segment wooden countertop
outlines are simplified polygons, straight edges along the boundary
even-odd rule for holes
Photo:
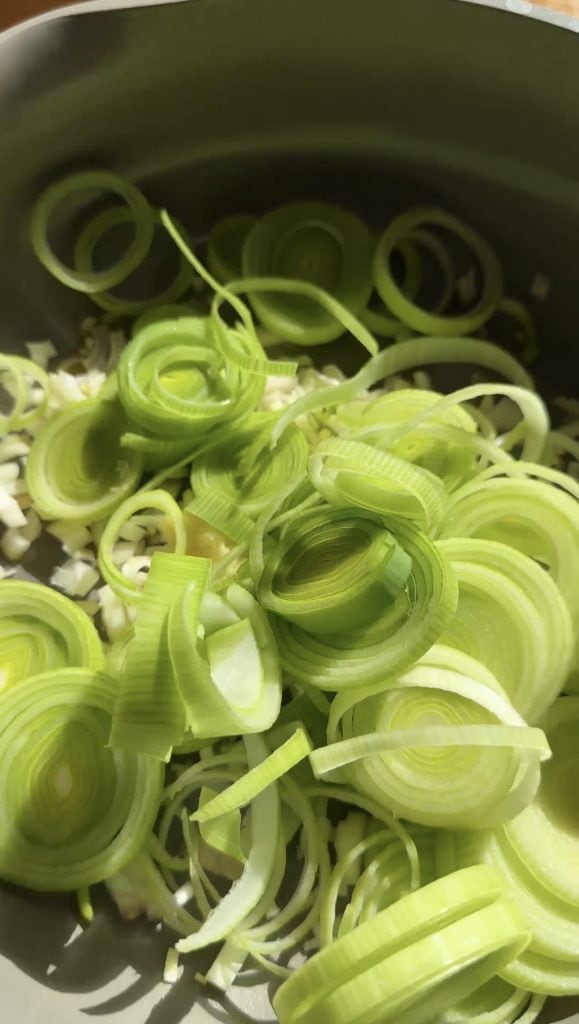
[[[71,2],[71,0],[0,0],[0,30],[25,19],[48,10],[57,8]],[[579,0],[542,0],[542,5],[550,7],[555,10],[579,16]]]

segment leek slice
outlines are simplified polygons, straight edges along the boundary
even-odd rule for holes
[[[494,832],[449,833],[449,840],[454,848],[453,855],[459,865],[486,863],[500,874],[508,886],[509,892],[528,921],[531,938],[528,948],[500,971],[501,976],[511,984],[544,995],[558,995],[579,994],[579,909],[550,892],[532,875],[504,840],[504,828]]]
[[[37,890],[68,891],[89,886],[114,874],[139,853],[154,822],[159,807],[163,779],[160,765],[152,759],[112,751],[106,746],[118,687],[115,678],[84,668],[59,669],[28,678],[4,694],[0,703],[0,786],[4,811],[0,823],[0,874],[3,878]]]
[[[392,221],[380,239],[375,252],[373,265],[374,283],[381,297],[390,310],[405,323],[424,334],[431,335],[445,334],[449,336],[471,334],[482,326],[492,315],[501,300],[503,288],[503,276],[500,264],[490,245],[460,219],[436,208],[418,208],[401,215]],[[476,304],[469,312],[456,316],[442,316],[422,310],[406,296],[394,280],[390,267],[391,255],[398,244],[414,230],[426,224],[437,226],[455,234],[472,249],[480,263],[483,278],[481,295]]]
[[[442,276],[442,288],[434,311],[440,313],[445,309],[452,296],[454,285],[454,270],[451,257],[448,249],[441,239],[429,231],[417,229],[409,234],[407,238],[397,244],[394,251],[404,259],[405,274],[400,287],[403,294],[411,301],[415,299],[424,276],[420,251],[424,249],[432,256]],[[385,306],[380,310],[371,305],[361,315],[362,322],[377,336],[398,339],[408,330],[407,325],[392,315]]]
[[[454,1001],[462,999],[477,989],[527,945],[529,937],[524,918],[513,903],[499,899],[496,903],[421,939],[409,946],[386,955],[383,962],[364,971],[354,980],[340,986],[319,1004],[316,1010],[298,1018],[305,1024],[313,1024],[315,1011],[329,1024],[368,1024],[394,1020],[408,1024],[418,1024],[427,1020]]]
[[[412,567],[411,557],[397,542],[392,534],[366,512],[343,509],[315,510],[296,516],[275,550],[271,552],[257,588],[258,597],[262,605],[309,632],[335,633],[343,629],[351,630],[365,626],[374,621],[403,591]]]
[[[154,231],[154,212],[141,192],[134,186],[122,178],[110,172],[98,170],[77,173],[68,176],[48,187],[40,196],[33,209],[30,226],[30,235],[33,249],[38,259],[51,274],[68,287],[89,294],[111,288],[118,284],[137,268],[149,251]],[[72,195],[92,190],[112,192],[122,198],[131,212],[135,227],[134,237],[126,252],[113,266],[103,271],[90,271],[79,273],[70,269],[55,255],[49,240],[49,230],[54,213],[61,204]]]
[[[278,655],[265,614],[252,596],[237,584],[230,585],[223,599],[212,595],[212,601],[202,603],[202,590],[197,584],[187,586],[171,608],[168,623],[170,656],[178,688],[185,706],[188,725],[197,737],[213,737],[267,731],[276,720],[281,704],[281,685]],[[204,636],[198,636],[200,623]]]
[[[137,487],[142,471],[142,460],[139,454],[121,448],[119,438],[123,420],[122,414],[114,402],[104,402],[97,399],[80,402],[66,409],[51,419],[33,441],[26,465],[26,483],[36,510],[43,518],[73,521],[78,524],[94,523],[112,513]]]
[[[411,948],[426,936],[439,936],[446,927],[457,921],[468,920],[476,913],[495,904],[503,890],[499,876],[484,866],[457,872],[414,892],[323,949],[300,968],[283,984],[274,997],[274,1008],[282,1024],[306,1020],[325,1005],[325,1000],[345,985],[355,982],[366,971],[383,964],[387,957],[407,948]],[[363,1009],[367,1002],[364,998],[358,1005]]]
[[[110,744],[114,748],[152,756],[168,762],[173,748],[183,739],[186,723],[186,712],[172,670],[169,651],[168,626],[169,611],[181,591],[188,585],[205,586],[209,572],[209,560],[155,552],[139,604],[133,637],[125,651],[125,669],[115,708]]]
[[[335,699],[328,727],[328,738],[339,741],[315,751],[310,758],[316,775],[347,765],[346,777],[357,788],[401,816],[433,827],[490,828],[519,813],[532,799],[539,783],[538,763],[549,756],[549,746],[541,729],[528,729],[491,673],[475,660],[437,644],[403,677],[387,682],[381,692],[356,703],[354,694]]]
[[[456,615],[445,631],[442,642],[468,653],[486,665],[505,689],[514,706],[526,720],[533,724],[561,691],[572,663],[574,640],[568,608],[557,586],[546,572],[533,560],[509,546],[495,542],[468,538],[439,541],[438,546],[450,563],[459,585],[459,597]]]
[[[567,603],[576,632],[579,632],[579,592],[577,586],[579,575],[579,505],[576,500],[553,485],[555,481],[535,480],[524,477],[491,476],[487,474],[466,483],[451,495],[439,532],[440,538],[473,537],[506,543],[546,567]]]
[[[239,214],[226,217],[217,222],[211,231],[207,243],[207,261],[210,272],[219,282],[225,284],[242,276],[242,260],[243,248],[248,235],[257,222],[257,217],[246,214]]]
[[[100,290],[91,294],[92,301],[102,309],[116,316],[136,316],[150,308],[152,304],[159,305],[168,305],[178,302],[191,287],[192,277],[190,267],[179,253],[179,265],[175,276],[165,289],[152,297],[134,300],[117,297],[108,290]],[[85,280],[91,279],[94,274],[94,254],[102,239],[113,229],[125,224],[135,224],[135,213],[127,206],[115,206],[99,212],[83,229],[76,241],[73,259],[76,272]],[[158,214],[155,214],[155,227],[162,226]]]
[[[438,639],[455,614],[458,597],[457,583],[450,566],[435,545],[413,525],[400,519],[385,520],[386,528],[412,560],[412,570],[405,590],[367,627],[327,634],[312,634],[284,618],[273,616],[271,622],[284,668],[295,680],[327,690],[339,690],[350,687],[362,689],[400,673],[413,664]]]
[[[220,422],[238,417],[257,405],[264,390],[264,381],[260,375],[247,373],[230,364],[226,364],[211,335],[209,318],[191,316],[153,322],[141,328],[122,352],[117,371],[120,398],[128,415],[144,429],[162,438],[174,439],[178,436],[195,436]]]
[[[40,584],[18,580],[0,581],[0,690],[2,694],[29,676],[60,668],[79,667],[96,670],[104,667],[105,660],[101,642],[90,617],[70,599]]]
[[[367,227],[353,215],[331,203],[291,203],[274,209],[258,221],[250,231],[243,247],[243,273],[246,278],[271,278],[303,280],[329,293],[355,316],[365,308],[372,288],[370,274],[371,242]],[[253,307],[263,324],[278,337],[301,345],[322,344],[333,340],[343,333],[343,324],[304,296],[281,294],[267,296],[252,290],[250,296]]]

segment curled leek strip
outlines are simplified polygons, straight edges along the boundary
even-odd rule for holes
[[[142,595],[142,588],[127,578],[114,562],[114,547],[122,527],[131,517],[140,512],[151,509],[158,511],[170,524],[174,540],[174,555],[184,555],[187,547],[187,537],[181,509],[168,492],[163,490],[140,491],[125,500],[109,519],[101,536],[98,553],[98,563],[102,576],[116,594],[126,602],[130,604],[138,603]]]
[[[284,205],[268,213],[256,223],[249,233],[243,248],[243,273],[246,278],[284,278],[307,282],[331,295],[355,316],[365,308],[371,292],[371,238],[365,225],[352,214],[332,204],[308,202]],[[324,311],[309,298],[301,295],[275,294],[265,295],[252,290],[250,294],[253,307],[263,324],[280,338],[302,345],[322,344],[333,340],[343,334],[343,324],[328,311]]]
[[[189,584],[171,608],[168,624],[169,648],[175,679],[185,707],[188,724],[196,737],[224,736],[267,731],[274,723],[281,708],[281,685],[278,655],[265,614],[253,597],[237,584],[230,586],[224,597],[204,593],[198,584]]]
[[[17,580],[0,581],[0,689],[1,693],[30,676],[61,668],[82,667],[96,670],[104,667],[104,655],[100,639],[90,617],[72,601],[47,587],[35,583]]]
[[[286,432],[274,452],[268,452],[263,438],[258,434],[256,457],[243,473],[241,469],[241,458],[247,448],[245,439],[236,443],[233,438],[231,443],[194,460],[190,480],[195,496],[202,496],[206,493],[220,495],[237,505],[240,511],[252,517],[271,507],[279,493],[285,490],[293,480],[297,486],[304,478],[308,456],[308,445],[304,435],[299,429],[294,427]]]
[[[92,301],[102,309],[117,316],[137,316],[152,305],[168,305],[178,301],[190,289],[192,276],[190,268],[181,255],[179,255],[179,266],[174,278],[165,289],[152,297],[134,300],[117,297],[108,290],[102,290],[91,294]],[[83,229],[76,242],[74,250],[74,263],[76,272],[85,279],[89,279],[94,273],[94,255],[102,239],[110,232],[121,225],[135,223],[135,215],[133,210],[126,206],[116,206],[99,212]],[[155,226],[161,226],[158,214],[155,214]]]
[[[90,294],[112,288],[121,282],[138,267],[147,254],[152,243],[154,230],[154,212],[143,195],[136,187],[113,173],[106,171],[92,171],[73,174],[55,183],[43,192],[34,207],[30,223],[31,241],[36,256],[48,271],[62,283],[73,289]],[[101,271],[76,272],[65,265],[54,253],[49,238],[52,218],[58,207],[76,193],[89,192],[93,190],[111,192],[123,199],[131,213],[135,228],[134,236],[126,252],[111,268]]]
[[[290,738],[258,765],[249,771],[240,779],[197,810],[192,816],[192,820],[202,823],[212,820],[248,804],[262,791],[289,771],[312,751],[312,746],[303,727],[299,726]]]
[[[379,241],[375,252],[373,266],[374,282],[377,290],[387,307],[404,323],[426,335],[446,334],[450,336],[467,335],[473,333],[489,319],[496,309],[502,297],[503,279],[501,266],[491,246],[473,230],[458,218],[435,208],[420,208],[408,212],[396,218],[387,228]],[[471,248],[479,261],[482,274],[482,288],[480,298],[469,312],[457,316],[441,315],[423,310],[406,296],[393,278],[390,263],[392,254],[398,244],[414,230],[424,225],[433,225],[453,233]]]
[[[186,953],[203,948],[224,939],[240,925],[260,901],[274,872],[280,837],[280,799],[277,785],[274,783],[254,798],[251,808],[251,846],[242,874],[195,934],[179,941],[176,946],[178,952]],[[243,741],[246,749],[249,769],[253,769],[266,759],[268,751],[265,742],[261,736],[245,736]]]
[[[412,567],[411,557],[384,526],[367,513],[345,509],[316,510],[297,516],[271,553],[258,584],[258,597],[263,606],[311,633],[336,633],[344,629],[354,630],[375,621],[381,614],[403,591]]]
[[[160,765],[152,759],[112,751],[107,745],[118,683],[110,676],[84,668],[60,669],[29,678],[3,695],[0,705],[0,786],[3,810],[0,826],[0,876],[36,890],[68,891],[92,885],[121,869],[139,853],[152,827],[160,803],[163,779]]]
[[[532,390],[532,379],[520,363],[502,349],[492,343],[466,338],[432,337],[406,340],[374,356],[352,377],[343,383],[313,392],[294,402],[280,417],[272,432],[272,447],[276,444],[288,425],[303,415],[325,408],[337,408],[358,398],[361,393],[387,378],[410,369],[431,364],[472,364],[501,375],[519,387]]]
[[[142,470],[142,461],[139,454],[126,451],[120,447],[120,434],[123,422],[122,412],[116,403],[95,399],[81,402],[71,406],[52,418],[34,440],[26,463],[26,482],[36,510],[43,518],[73,521],[78,524],[94,523],[112,513],[137,486]]]
[[[197,435],[218,422],[238,417],[256,406],[263,392],[264,382],[258,375],[249,375],[232,366],[227,368],[211,337],[208,318],[192,317],[151,323],[143,328],[124,349],[117,370],[120,399],[128,415],[145,430],[162,438],[174,439]]]
[[[405,274],[400,287],[403,294],[411,301],[415,299],[424,275],[420,250],[423,249],[432,256],[442,276],[442,286],[434,312],[439,313],[445,310],[453,294],[455,277],[451,255],[443,241],[431,232],[417,229],[409,234],[407,239],[400,241],[394,251],[400,254],[404,260]],[[379,337],[399,338],[409,327],[394,316],[384,307],[379,311],[371,305],[361,315],[362,322]]]
[[[125,651],[125,666],[115,710],[110,742],[112,747],[141,754],[147,754],[168,761],[173,748],[184,738],[186,720],[185,709],[172,671],[167,624],[170,609],[183,589],[194,581],[201,587],[205,586],[209,572],[209,560],[156,552],[153,556],[147,579],[140,598],[133,637]]]
[[[49,400],[49,378],[45,371],[31,360],[22,357],[0,354],[0,374],[1,388],[10,396],[11,404],[9,411],[0,413],[0,434],[3,435],[13,430],[27,430],[35,426],[40,419],[45,415]],[[37,398],[34,393],[34,389],[40,387],[41,395]]]
[[[392,951],[411,947],[425,935],[441,935],[450,923],[457,920],[471,919],[473,914],[496,903],[504,889],[499,877],[490,869],[483,866],[457,872],[412,893],[322,950],[301,967],[283,984],[274,997],[274,1008],[282,1024],[308,1020],[315,1011],[320,1010],[325,1000],[344,985],[354,981],[369,969],[383,964]],[[360,999],[360,1010],[367,1001]]]
[[[279,616],[272,617],[272,625],[284,668],[296,680],[326,690],[363,689],[406,670],[434,644],[454,616],[458,597],[456,580],[450,566],[434,544],[412,524],[392,519],[386,521],[386,528],[412,560],[412,567],[406,588],[370,625],[359,629],[343,629],[339,632],[320,635],[312,634]]]
[[[459,599],[456,614],[443,635],[442,642],[463,651],[479,660],[494,674],[518,712],[530,723],[534,723],[561,691],[571,667],[574,649],[574,639],[570,614],[561,592],[551,578],[534,560],[505,544],[484,540],[458,539],[439,541],[438,547],[449,561],[459,586]]]
[[[380,452],[363,443],[338,439],[330,439],[319,443],[310,458],[309,472],[313,485],[333,505],[351,505],[385,516],[399,516],[414,522],[422,529],[430,530],[440,519],[446,500],[445,490],[441,481],[427,470],[417,467],[386,452]]]
[[[248,235],[257,222],[257,218],[251,215],[239,214],[226,217],[217,222],[209,236],[207,244],[207,261],[210,272],[219,282],[225,284],[242,276],[242,258],[243,248]]]

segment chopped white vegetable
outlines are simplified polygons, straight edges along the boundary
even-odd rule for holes
[[[20,506],[13,496],[10,494],[5,486],[0,486],[0,520],[7,528],[18,528],[26,525],[27,520]]]
[[[51,578],[51,584],[62,590],[71,597],[85,597],[96,584],[100,577],[99,571],[93,566],[78,560],[70,559],[55,570]]]
[[[547,275],[542,272],[538,272],[535,276],[531,284],[530,293],[532,297],[539,301],[545,301],[548,297],[550,290],[551,282]]]
[[[46,371],[49,361],[58,353],[51,340],[46,340],[37,342],[27,342],[26,347],[28,351],[29,357],[32,361]]]
[[[23,440],[21,435],[15,434],[8,434],[0,440],[0,463],[3,464],[12,460],[27,456],[30,450],[30,445]]]
[[[13,562],[18,562],[28,550],[31,545],[31,541],[24,537],[22,533],[19,529],[9,528],[4,533],[0,542],[0,547],[6,558]]]
[[[92,544],[92,536],[90,531],[86,526],[82,526],[64,521],[56,521],[47,526],[47,532],[61,541],[62,547],[66,554],[73,555]]]
[[[131,611],[128,607],[112,590],[109,585],[105,585],[96,592],[101,611],[103,625],[110,641],[114,642],[132,623]]]

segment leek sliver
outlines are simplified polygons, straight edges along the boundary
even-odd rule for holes
[[[183,739],[186,725],[186,712],[172,671],[167,624],[170,609],[185,586],[193,584],[204,587],[208,578],[209,564],[207,559],[156,553],[153,558],[139,604],[133,637],[125,652],[125,667],[115,708],[110,744],[114,748],[152,756],[168,762],[173,748]]]
[[[312,751],[312,746],[303,728],[299,726],[291,737],[256,767],[247,772],[244,776],[199,809],[190,817],[201,824],[219,817],[250,803],[258,794],[289,771]]]
[[[202,592],[198,585],[190,584],[175,601],[170,611],[168,623],[170,656],[178,688],[185,706],[188,725],[197,737],[213,737],[266,731],[275,723],[281,703],[281,689],[278,656],[264,612],[252,596],[236,584],[229,587],[221,607],[217,606],[218,620],[212,625],[207,616],[210,606],[202,604]],[[205,639],[198,638],[198,625],[204,624]],[[219,619],[225,612],[225,621]]]
[[[274,870],[280,827],[280,805],[277,787],[274,783],[254,798],[251,810],[251,847],[242,874],[196,933],[177,942],[177,952],[186,953],[203,948],[228,937],[236,927],[253,909],[261,897]],[[250,769],[257,766],[267,758],[267,749],[264,739],[258,736],[245,736],[244,740]]]
[[[500,374],[520,388],[532,389],[532,379],[520,363],[502,349],[492,343],[466,338],[435,337],[431,338],[416,338],[404,341],[374,356],[352,377],[346,382],[311,393],[293,403],[280,417],[272,432],[272,447],[277,443],[287,426],[305,414],[329,407],[337,408],[344,403],[348,403],[382,380],[418,366],[433,364],[473,364]]]
[[[241,814],[238,808],[234,808],[218,816],[199,821],[200,835],[206,844],[228,857],[243,864],[246,859],[241,847]],[[212,803],[220,795],[217,791],[205,786],[200,790],[199,805],[200,811]]]

